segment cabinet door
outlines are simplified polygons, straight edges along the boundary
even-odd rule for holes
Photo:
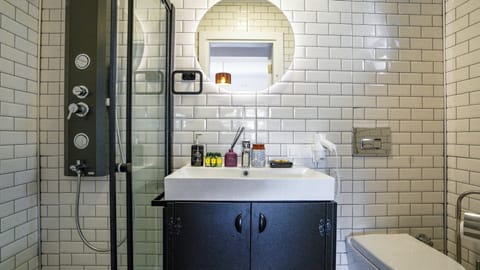
[[[236,270],[250,270],[250,203],[175,203],[173,224],[169,228],[170,237],[173,237],[173,244],[172,265],[169,265],[168,269],[177,270],[219,270],[223,269]]]
[[[331,264],[332,260],[330,253],[327,259],[327,237],[331,237],[331,230],[328,236],[326,232],[327,226],[327,203],[252,203],[252,231],[251,270],[315,270],[334,269]]]

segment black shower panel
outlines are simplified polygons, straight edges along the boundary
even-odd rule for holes
[[[64,171],[65,175],[73,176],[77,174],[69,168],[79,162],[85,166],[84,176],[103,176],[108,174],[107,167],[108,163],[107,138],[108,133],[107,110],[109,100],[107,95],[108,87],[109,40],[110,4],[108,0],[66,0],[65,50],[65,65],[64,144]]]

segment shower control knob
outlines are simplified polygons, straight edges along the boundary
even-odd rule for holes
[[[83,117],[87,115],[89,111],[89,109],[88,105],[82,102],[77,102],[79,103],[71,103],[68,107],[68,111],[67,120],[70,120],[71,116],[74,114],[78,116],[79,117]]]
[[[81,150],[86,148],[88,146],[89,142],[89,137],[84,133],[80,133],[76,134],[73,140],[74,144],[74,145],[76,148]]]
[[[86,98],[88,96],[89,92],[88,88],[87,87],[83,85],[78,85],[80,86],[74,86],[72,90],[72,92],[77,98],[82,99]]]
[[[79,106],[75,103],[73,103],[68,106],[68,114],[67,119],[70,120],[71,116],[79,110]]]
[[[83,53],[81,53],[75,57],[74,64],[75,62],[75,67],[80,70],[84,70],[88,68],[91,62],[90,58],[87,54]]]

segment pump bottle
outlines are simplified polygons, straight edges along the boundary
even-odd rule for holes
[[[202,135],[202,134],[199,133],[195,135],[195,144],[191,146],[191,166],[194,167],[199,167],[203,166],[204,158],[204,146],[199,144],[198,141],[198,137]]]

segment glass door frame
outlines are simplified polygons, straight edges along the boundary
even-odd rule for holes
[[[116,70],[117,66],[117,34],[118,24],[117,20],[118,6],[117,0],[111,0],[110,5],[110,56],[109,63],[110,67],[108,87],[108,122],[109,134],[108,147],[109,151],[108,155],[109,161],[109,166],[108,170],[109,176],[109,205],[110,215],[109,219],[110,223],[110,266],[112,270],[116,270],[118,266],[117,261],[117,226],[116,217],[117,219],[116,202],[116,144],[115,131],[116,125],[115,121],[116,115],[116,110],[117,74]]]

